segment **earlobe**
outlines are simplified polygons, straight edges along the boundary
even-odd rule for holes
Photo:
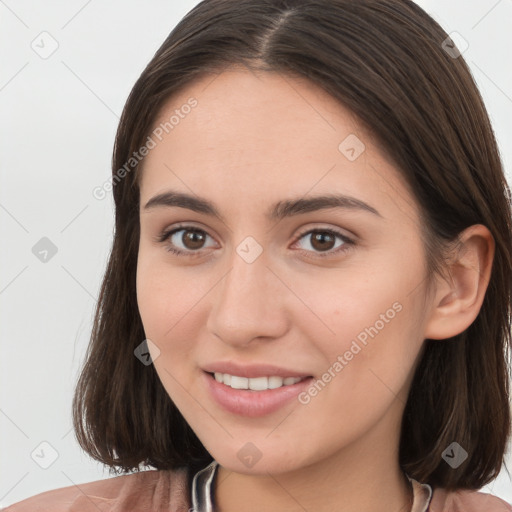
[[[481,224],[477,224],[469,227],[460,234],[460,243],[457,248],[456,253],[447,264],[448,279],[438,278],[436,292],[433,296],[430,309],[430,315],[425,328],[424,338],[433,339],[445,339],[455,336],[468,328],[477,317],[484,299],[490,278],[495,248],[494,239],[488,228]]]

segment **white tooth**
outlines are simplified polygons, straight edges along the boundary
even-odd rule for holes
[[[248,384],[249,379],[244,377],[235,376],[231,376],[231,380],[230,385],[232,388],[239,389],[248,389]]]
[[[282,378],[278,376],[270,376],[272,377],[268,377],[268,388],[270,389],[274,389],[282,386],[283,384],[283,378]]]
[[[215,380],[236,389],[248,389],[256,391],[260,391],[268,389],[275,389],[285,385],[292,385],[302,380],[300,377],[290,377],[284,378],[277,376],[248,378],[215,372],[214,375]]]
[[[264,390],[268,389],[268,378],[266,377],[260,377],[256,378],[249,378],[248,381],[249,389],[258,391],[260,390]]]

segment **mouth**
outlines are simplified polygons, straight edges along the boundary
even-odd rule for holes
[[[217,372],[209,372],[203,371],[204,384],[212,400],[225,411],[235,415],[254,418],[268,415],[282,408],[288,404],[309,386],[313,380],[312,376],[283,377],[270,375],[251,378]],[[296,401],[296,407],[300,402]]]
[[[283,377],[275,375],[256,377],[251,378],[218,372],[205,372],[207,373],[218,382],[227,386],[233,389],[241,390],[260,391],[276,389],[287,386],[291,386],[311,377],[312,379],[312,376]]]

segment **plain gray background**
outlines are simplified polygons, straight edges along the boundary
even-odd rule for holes
[[[106,469],[81,452],[71,428],[71,398],[89,338],[95,304],[112,239],[113,203],[110,197],[99,201],[92,196],[92,190],[109,179],[113,141],[120,113],[129,92],[141,71],[178,21],[198,2],[194,1],[155,1],[150,2],[82,0],[45,2],[0,0],[0,30],[2,62],[0,78],[0,164],[2,185],[0,191],[1,266],[0,281],[0,337],[2,345],[0,364],[0,506],[6,506],[40,492],[110,477]],[[472,70],[490,114],[510,183],[512,154],[509,142],[512,132],[512,72],[510,68],[512,0],[466,1],[422,0],[417,2],[449,32],[458,32],[469,45],[463,55]],[[482,489],[512,502],[512,482],[504,469],[498,478]],[[38,243],[49,251],[45,263],[34,254]],[[512,467],[512,454],[508,452],[508,468]]]

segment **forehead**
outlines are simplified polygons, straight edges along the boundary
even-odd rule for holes
[[[172,128],[172,136],[180,133],[184,136],[191,135],[187,128],[196,130],[193,135],[201,136],[196,142],[214,141],[218,144],[226,141],[232,146],[237,139],[241,145],[247,152],[252,148],[257,151],[259,143],[265,142],[268,147],[271,141],[276,149],[288,147],[304,147],[304,142],[311,141],[306,147],[311,148],[320,140],[324,140],[324,147],[331,143],[337,151],[336,142],[342,134],[358,132],[363,139],[370,138],[353,114],[338,101],[315,84],[303,78],[289,76],[273,72],[252,71],[237,68],[205,75],[194,81],[167,101],[159,113],[155,126],[165,123],[173,112],[188,109],[187,104],[192,97],[198,103]],[[193,119],[186,122],[188,117]]]
[[[321,193],[332,192],[335,187],[341,192],[358,196],[371,195],[371,190],[401,195],[409,205],[411,200],[402,178],[354,115],[339,102],[319,87],[307,80],[275,73],[262,72],[254,73],[245,69],[231,69],[215,74],[204,75],[190,84],[166,102],[157,116],[152,133],[159,129],[161,140],[154,137],[156,145],[144,159],[141,184],[141,196],[144,200],[168,187],[207,196],[209,192],[224,191],[226,198],[235,196],[255,197],[261,207],[267,196],[275,195],[275,199],[306,194],[310,191]]]

